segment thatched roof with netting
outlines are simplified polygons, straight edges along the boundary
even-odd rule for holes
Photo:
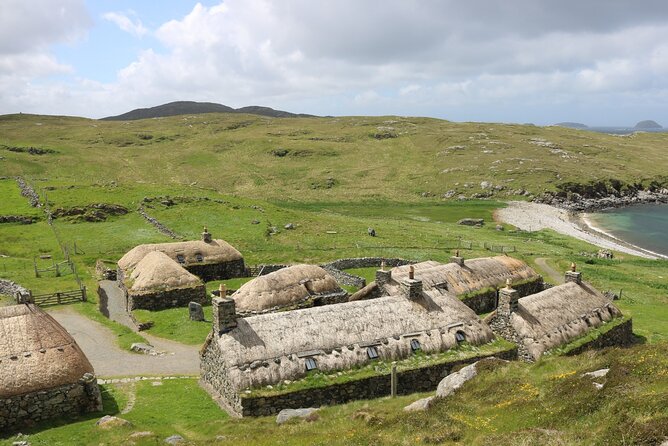
[[[215,264],[233,261],[242,259],[241,253],[224,240],[217,239],[207,243],[201,240],[168,243],[150,244],[145,244],[139,245],[129,251],[118,261],[118,265],[123,271],[127,273],[136,267],[136,266],[148,253],[158,251],[165,254],[174,261],[186,266],[201,264]]]
[[[424,289],[444,291],[459,295],[491,287],[499,287],[505,284],[508,278],[513,284],[528,280],[541,278],[532,268],[522,261],[508,256],[497,256],[495,257],[467,259],[462,267],[456,263],[443,264],[433,261],[422,262],[412,265],[414,269],[415,279],[422,280]],[[408,277],[411,264],[391,269],[391,276],[394,282],[400,282]]]
[[[565,344],[610,320],[621,316],[621,312],[604,296],[597,290],[587,283],[568,282],[563,284],[532,295],[520,298],[518,302],[518,310],[511,315],[511,322],[519,337],[533,357],[537,359],[545,352],[555,347]]]
[[[301,264],[284,268],[256,278],[240,287],[232,296],[238,311],[260,311],[277,307],[283,307],[303,301],[315,296],[334,293],[343,291],[334,278],[324,269],[316,265]]]
[[[135,294],[152,293],[158,290],[178,289],[194,287],[203,285],[202,281],[196,276],[190,273],[174,261],[161,251],[153,251],[145,255],[132,271],[127,281],[130,293]]]
[[[490,342],[494,337],[488,326],[482,323],[475,313],[455,297],[426,292],[420,300],[412,301],[401,295],[315,307],[285,312],[270,313],[239,319],[237,327],[215,339],[221,352],[222,364],[237,389],[275,383],[287,379],[293,380],[305,375],[305,357],[314,358],[320,370],[337,370],[346,369],[368,362],[368,346],[375,346],[380,358],[402,359],[412,354],[411,340],[417,339],[421,349],[429,353],[442,352],[457,346],[456,334],[459,330],[470,344],[479,345]]]
[[[0,308],[0,398],[6,398],[75,383],[86,373],[94,373],[92,366],[75,341],[65,329],[49,315],[33,304],[22,304]]]

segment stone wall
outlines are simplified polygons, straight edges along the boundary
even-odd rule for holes
[[[221,263],[211,264],[201,264],[184,266],[184,268],[201,279],[205,282],[216,280],[221,280],[246,276],[244,260],[242,259],[235,260]]]
[[[142,309],[154,311],[163,309],[188,306],[189,302],[196,302],[204,305],[208,303],[206,291],[204,284],[195,287],[176,289],[164,290],[146,294],[133,294],[130,290],[127,294],[128,298],[128,310]]]
[[[28,295],[29,293],[27,289],[16,283],[10,280],[0,279],[0,295],[4,295],[8,296],[15,297],[16,293],[19,293],[23,295]]]
[[[226,409],[232,408],[237,412],[240,405],[242,416],[264,416],[274,414],[286,408],[318,407],[324,405],[339,404],[354,400],[377,398],[390,395],[390,375],[386,374],[320,388],[306,389],[279,395],[263,397],[244,397],[243,394]],[[475,362],[485,357],[493,356],[504,359],[511,360],[515,359],[518,351],[514,348],[494,355],[482,355],[464,360],[460,360],[403,371],[397,373],[397,393],[401,395],[435,390],[441,380],[450,373],[455,367]]]
[[[200,381],[207,392],[209,392],[219,405],[228,412],[235,415],[240,415],[242,412],[241,400],[235,386],[229,378],[227,371],[223,366],[224,362],[216,335],[212,333],[207,339],[204,347],[200,354]]]
[[[92,374],[86,374],[76,383],[31,393],[4,398],[0,398],[0,432],[5,433],[15,431],[38,422],[57,417],[77,415],[82,413],[93,412],[102,410],[101,394],[95,378]]]
[[[461,298],[462,302],[466,304],[470,308],[477,314],[487,313],[495,310],[497,305],[497,289],[492,289],[479,294],[475,294]],[[518,291],[520,297],[531,295],[544,290],[544,286],[542,277],[537,278],[539,279],[513,285],[513,288]]]
[[[632,330],[632,319],[629,319],[616,326],[594,339],[578,347],[568,351],[567,355],[574,355],[579,354],[586,350],[593,349],[598,349],[615,346],[627,346],[633,344],[634,340],[634,336]]]
[[[348,258],[340,259],[324,264],[319,265],[333,276],[339,284],[350,286],[354,286],[360,289],[367,285],[364,278],[342,271],[345,269],[374,267],[380,267],[381,262],[385,262],[386,266],[392,267],[415,263],[404,259],[395,258],[367,257],[362,258]]]

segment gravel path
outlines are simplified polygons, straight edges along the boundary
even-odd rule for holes
[[[523,230],[536,231],[543,229],[551,229],[562,234],[577,238],[589,243],[606,249],[610,249],[644,258],[657,259],[658,257],[635,246],[627,244],[622,241],[608,238],[604,234],[597,232],[587,225],[586,219],[575,221],[567,211],[543,204],[527,202],[511,201],[506,208],[500,209],[495,212],[495,218],[501,221],[515,226]]]
[[[161,356],[152,356],[133,353],[121,349],[116,342],[116,335],[105,326],[87,318],[68,307],[59,307],[48,311],[75,339],[92,364],[97,375],[101,377],[118,376],[149,375],[178,375],[182,374],[195,375],[199,374],[199,346],[189,346],[141,333],[157,350],[167,352]]]
[[[99,282],[100,290],[99,294],[100,300],[100,310],[104,315],[110,319],[128,327],[132,330],[136,332],[136,327],[125,308],[126,304],[125,296],[123,292],[118,286],[115,281],[107,280],[103,280]]]
[[[555,284],[560,284],[564,282],[564,275],[560,273],[549,265],[546,258],[536,258],[535,261],[538,266],[544,270],[547,274],[549,279]]]

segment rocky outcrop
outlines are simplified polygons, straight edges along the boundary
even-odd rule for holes
[[[97,203],[86,206],[78,206],[70,208],[57,208],[52,211],[51,218],[56,219],[61,217],[73,222],[100,222],[105,221],[111,216],[116,216],[128,214],[128,209],[122,206],[114,204]]]

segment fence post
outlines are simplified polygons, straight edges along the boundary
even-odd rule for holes
[[[61,302],[61,296],[60,292],[57,292],[56,295],[58,304],[62,303]]]
[[[397,366],[396,361],[392,361],[391,376],[391,397],[393,398],[397,396]]]
[[[81,290],[82,292],[82,301],[85,302],[87,301],[87,290],[85,285],[84,285]]]

